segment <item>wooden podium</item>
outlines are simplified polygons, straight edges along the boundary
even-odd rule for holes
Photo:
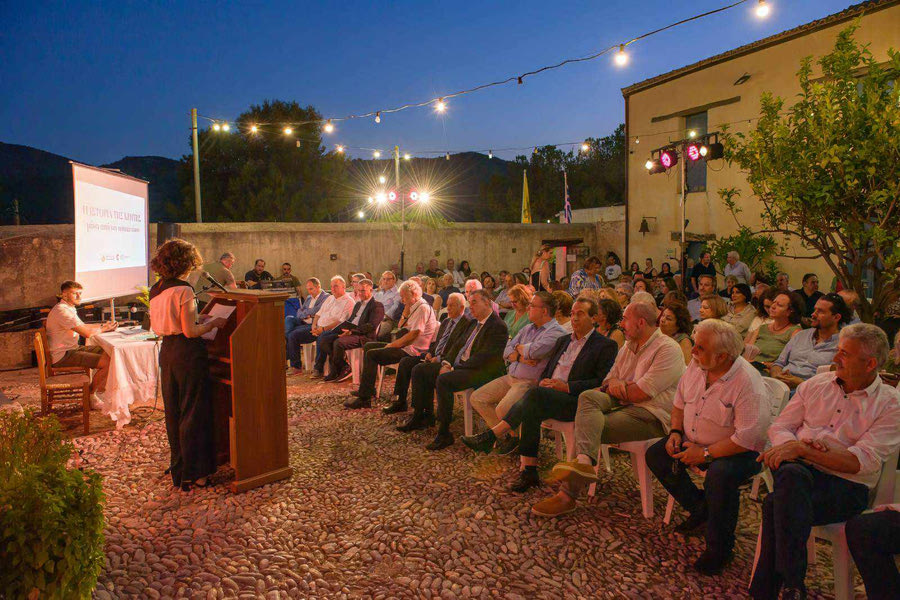
[[[207,342],[210,364],[211,397],[213,402],[217,464],[231,463],[236,476],[231,486],[232,492],[240,492],[292,476],[292,470],[289,466],[284,327],[284,303],[289,294],[256,290],[237,290],[228,292],[209,292],[212,299],[203,309],[204,314],[217,304],[235,307],[226,326],[218,331],[215,340]]]

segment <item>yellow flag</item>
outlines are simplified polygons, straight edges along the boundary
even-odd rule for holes
[[[531,223],[532,221],[530,207],[529,195],[527,177],[527,171],[523,170],[523,196],[521,216],[521,223]]]

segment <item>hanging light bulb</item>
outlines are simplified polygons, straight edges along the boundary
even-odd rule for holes
[[[284,130],[283,129],[285,135],[290,135],[294,132],[293,131],[291,127],[285,127]]]
[[[615,56],[615,62],[619,67],[627,65],[628,60],[628,56],[625,50],[625,44],[620,44],[619,49]]]
[[[379,110],[377,113],[376,111],[375,121],[376,123],[380,123],[381,121],[381,114]]]
[[[336,152],[340,154],[344,153],[344,146],[341,145],[337,145],[336,148]]]
[[[258,133],[258,126],[256,125],[251,125],[250,130],[251,133]]]
[[[221,130],[221,126],[218,122],[214,122],[213,127],[213,128],[215,131],[219,131]]]
[[[226,132],[230,131],[230,127],[228,123],[226,122],[222,124],[222,130]]]
[[[365,217],[365,213],[361,210],[357,213],[358,218],[362,219]]]
[[[331,119],[329,119],[324,126],[324,131],[329,134],[333,132],[334,130],[334,126],[332,123]]]
[[[447,152],[445,158],[446,156],[446,160],[450,161],[450,154],[451,153]]]
[[[373,153],[373,157],[376,159],[380,158],[381,155],[380,151],[376,150]]]
[[[770,13],[770,7],[765,0],[759,0],[756,10],[756,14],[759,18],[763,18],[767,17]]]
[[[446,108],[446,104],[443,99],[444,98],[440,98],[436,104],[435,106],[435,110],[439,113],[441,113],[445,112]]]
[[[374,202],[374,198],[371,196],[370,195],[367,199],[367,203],[372,204]]]
[[[493,155],[492,150],[489,150],[488,158],[491,159],[493,158]]]
[[[635,139],[635,144],[639,144],[640,143],[640,139],[638,138]]]
[[[590,149],[590,148],[589,144],[585,142],[586,143],[582,143],[581,147],[581,151],[584,153],[588,152]]]
[[[379,176],[379,183],[383,184],[386,183],[386,178],[384,175],[380,175],[382,176]]]
[[[408,161],[411,159],[411,155],[409,153],[405,153],[403,157],[404,159],[404,160]]]
[[[696,130],[690,130],[688,135],[689,135],[690,138],[694,138],[698,135],[697,134]]]

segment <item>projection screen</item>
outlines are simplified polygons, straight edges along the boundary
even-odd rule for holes
[[[148,281],[148,182],[125,175],[72,162],[73,171],[75,216],[75,280],[84,285],[83,302],[137,294],[140,286],[146,286]]]

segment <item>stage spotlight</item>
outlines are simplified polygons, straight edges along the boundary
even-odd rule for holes
[[[412,202],[416,202],[419,198],[419,194],[415,191],[411,191],[409,195],[409,197]]]
[[[388,200],[392,202],[396,201],[397,197],[397,193],[393,190],[388,193]]]
[[[706,160],[712,160],[719,159],[724,157],[724,147],[722,143],[717,142],[708,145],[708,151],[706,155]]]
[[[645,166],[648,169],[648,173],[652,175],[654,174],[665,173],[666,169],[660,162],[659,160],[648,160]]]
[[[678,153],[674,149],[670,149],[661,153],[659,160],[660,164],[666,169],[670,168],[677,164],[678,160]]]
[[[645,163],[645,167],[648,171],[652,169],[655,163],[655,161],[651,159],[648,159]]]
[[[700,146],[697,144],[689,144],[686,149],[688,158],[692,161],[696,161],[700,159],[701,155]]]
[[[700,146],[699,151],[700,156],[705,158],[710,150],[706,144]]]

